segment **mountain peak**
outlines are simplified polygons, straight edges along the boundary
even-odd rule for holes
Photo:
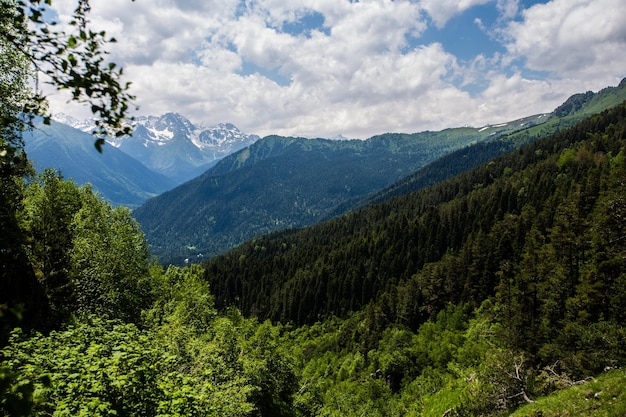
[[[195,127],[187,118],[178,113],[169,112],[159,117],[157,123],[159,126],[170,127],[175,127],[181,129],[185,129],[189,131],[194,131]]]
[[[250,145],[260,138],[255,135],[244,134],[231,123],[221,123],[212,127],[202,127],[194,125],[190,120],[178,113],[171,112],[158,116],[147,116],[135,118],[133,135],[121,138],[116,141],[116,146],[135,157],[152,169],[170,176],[174,176],[183,180],[188,180],[201,173],[211,164],[229,154]]]
[[[69,115],[62,113],[57,113],[52,116],[53,120],[62,124],[64,124],[87,133],[91,133],[95,129],[96,125],[94,119],[87,119],[81,120]]]
[[[132,121],[133,135],[116,138],[106,138],[110,144],[138,160],[149,168],[173,179],[178,182],[186,181],[200,174],[216,161],[257,141],[261,137],[242,133],[233,123],[222,123],[209,127],[196,126],[188,119],[179,113],[169,112],[159,116],[138,116]],[[95,124],[93,119],[79,120],[71,116],[60,113],[53,117],[56,121],[86,132],[93,131]]]

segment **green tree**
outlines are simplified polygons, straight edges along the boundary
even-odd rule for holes
[[[87,103],[99,121],[96,133],[122,135],[130,131],[122,123],[133,97],[128,93],[129,85],[121,82],[122,70],[106,60],[106,45],[115,40],[106,37],[106,33],[92,30],[88,25],[89,0],[78,0],[70,30],[66,33],[48,19],[52,0],[0,0],[0,231],[0,308],[7,311],[26,311],[22,325],[43,327],[46,314],[46,302],[24,249],[25,237],[17,219],[23,200],[23,177],[33,173],[24,151],[21,133],[32,125],[34,116],[45,116],[44,121],[49,120],[45,98],[39,88],[39,77],[59,89],[69,90],[74,101]],[[18,317],[17,313],[3,314],[1,341],[6,337],[5,329],[17,323],[10,317]],[[104,140],[101,136],[94,143],[100,151]]]
[[[29,63],[4,37],[0,35],[0,231],[0,305],[0,309],[7,310],[2,319],[0,345],[6,338],[8,328],[16,324],[19,311],[27,311],[22,324],[28,326],[38,322],[45,313],[45,302],[33,271],[29,264],[27,255],[23,249],[24,239],[17,216],[21,209],[24,192],[23,177],[33,172],[24,152],[20,134],[26,126],[21,115],[24,109],[29,107],[31,94],[28,84],[30,78]],[[17,34],[25,30],[24,24],[15,23],[7,17],[9,9],[14,10],[15,3],[2,0],[0,10],[0,32]]]
[[[17,216],[21,209],[24,190],[23,178],[16,175],[1,175],[0,180],[0,241],[0,311],[5,311],[5,315],[0,315],[0,346],[6,340],[8,330],[22,319],[21,324],[26,327],[43,326],[47,308],[43,290],[36,277],[24,247],[26,241]]]
[[[135,322],[139,320],[141,310],[150,306],[152,297],[152,287],[150,275],[150,264],[148,248],[138,223],[132,218],[130,210],[124,207],[113,208],[106,202],[93,193],[90,187],[81,188],[82,207],[76,214],[73,221],[72,276],[76,290],[77,311],[79,315],[96,314]]]
[[[71,252],[73,241],[72,221],[75,215],[82,206],[79,188],[72,181],[63,181],[60,174],[51,169],[47,169],[37,177],[35,181],[27,186],[24,213],[25,227],[27,235],[30,261],[36,272],[38,280],[43,284],[56,322],[66,319],[74,306],[73,300],[74,292],[70,276],[71,264]]]
[[[0,352],[3,362],[0,368],[0,374],[12,371],[17,372],[14,378],[0,385],[0,415],[18,415],[41,416],[49,415],[100,416],[120,415],[125,416],[216,416],[222,414],[214,411],[214,406],[207,396],[207,391],[200,390],[194,379],[175,367],[176,357],[159,349],[150,336],[133,325],[92,318],[83,323],[72,326],[61,332],[52,332],[49,336],[37,335],[27,338],[19,331],[13,333],[11,343]]]
[[[249,339],[245,345],[247,359],[244,364],[244,369],[252,384],[257,388],[250,397],[257,409],[253,415],[260,416],[268,416],[285,417],[294,415],[293,396],[297,389],[297,379],[294,373],[293,366],[286,352],[280,348],[278,342],[280,335],[280,328],[272,325],[267,321],[257,326],[255,333]]]
[[[256,321],[244,319],[235,309],[219,316],[213,304],[213,299],[208,290],[208,283],[202,278],[203,270],[198,264],[183,268],[170,266],[165,270],[153,270],[158,297],[152,308],[143,312],[143,325],[151,329],[157,343],[165,351],[176,356],[176,369],[184,369],[188,376],[196,381],[198,390],[205,390],[214,410],[220,415],[239,416],[294,416],[293,396],[297,382],[289,356],[279,344],[281,328],[268,322],[258,325]]]

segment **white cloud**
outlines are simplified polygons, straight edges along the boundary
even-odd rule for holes
[[[186,0],[92,0],[92,25],[119,39],[111,48],[111,59],[123,66],[142,114],[160,114],[170,111],[180,112],[196,122],[210,124],[230,121],[246,132],[263,134],[366,137],[388,131],[410,132],[471,124],[478,126],[551,110],[571,94],[589,89],[595,90],[620,81],[625,63],[626,4],[621,0],[555,0],[520,11],[519,0],[363,0],[355,3],[348,0]],[[418,39],[433,22],[439,27],[433,31],[445,31],[446,21],[472,7],[489,3],[500,14],[496,27],[505,33],[506,54],[487,50],[470,60],[460,62],[438,42],[411,47],[408,39]],[[309,16],[323,17],[323,25],[299,33],[285,28]],[[54,0],[63,20],[69,15],[77,0]],[[68,112],[66,100],[56,94],[51,97],[53,107]],[[532,70],[550,73],[546,79],[531,79]],[[470,95],[465,91],[470,85],[481,87]],[[495,30],[477,21],[486,32]]]
[[[500,20],[507,20],[512,19],[516,17],[519,11],[519,0],[497,0],[497,8],[500,14]]]
[[[512,57],[524,59],[527,67],[532,70],[547,71],[560,78],[594,79],[603,82],[615,80],[615,76],[622,76],[626,65],[626,5],[623,0],[554,0],[548,3],[536,5],[523,12],[523,20],[519,22],[512,22],[507,29],[512,39],[507,47]]]
[[[443,27],[449,19],[457,15],[474,6],[488,3],[493,0],[421,0],[420,5],[428,13],[439,28]]]
[[[177,111],[197,121],[207,122],[232,121],[243,129],[263,134],[275,133],[314,136],[343,132],[355,136],[365,136],[381,129],[390,130],[388,126],[411,128],[416,114],[427,115],[431,105],[426,97],[434,94],[429,90],[445,87],[440,79],[454,69],[454,58],[443,51],[440,45],[436,44],[420,48],[400,57],[391,55],[364,58],[348,75],[338,69],[334,77],[330,70],[316,87],[297,80],[288,86],[281,86],[259,75],[222,74],[220,68],[199,67],[193,64],[158,62],[150,66],[140,65],[127,67],[128,77],[135,80],[136,89],[143,92],[141,113],[158,114],[171,110],[171,103],[177,103]],[[344,82],[336,82],[341,76]]]
[[[108,35],[116,38],[120,44],[111,47],[112,59],[125,63],[150,63],[160,59],[175,61],[186,61],[189,57],[189,51],[198,47],[204,39],[228,21],[235,12],[238,0],[210,1],[156,0],[131,2],[127,0],[91,0],[90,24],[95,28],[106,30]],[[52,3],[60,16],[61,23],[68,23],[77,0],[56,0]]]

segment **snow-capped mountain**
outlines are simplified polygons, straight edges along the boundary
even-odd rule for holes
[[[80,120],[78,119],[63,113],[58,113],[53,115],[53,120],[62,124],[64,124],[84,132],[90,133],[94,130],[96,126],[94,120],[90,119]]]
[[[257,141],[261,137],[243,133],[232,124],[226,123],[211,127],[196,126],[183,116],[176,113],[167,113],[161,116],[147,116],[137,117],[133,122],[133,135],[119,138],[109,138],[107,142],[138,160],[151,169],[166,175],[180,184],[199,175],[220,159]],[[84,131],[92,131],[95,125],[91,120],[82,121],[65,115],[61,114],[53,116],[55,120]]]
[[[66,179],[72,179],[77,185],[91,184],[94,190],[98,191],[102,197],[115,206],[122,205],[135,209],[147,200],[176,186],[176,182],[152,170],[122,151],[106,145],[102,154],[95,151],[93,135],[74,128],[67,124],[54,121],[47,125],[37,118],[34,129],[23,132],[25,147],[29,159],[39,173],[48,168],[52,168],[61,172]]]

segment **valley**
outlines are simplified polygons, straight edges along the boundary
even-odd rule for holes
[[[624,179],[626,175],[626,107],[624,103],[547,137],[542,138],[438,184],[336,217],[315,226],[258,237],[201,265],[163,267],[152,262],[139,226],[124,207],[113,208],[85,187],[78,187],[49,173],[27,187],[21,223],[26,261],[18,286],[10,289],[11,300],[22,300],[27,312],[19,318],[3,317],[5,327],[18,320],[22,326],[2,336],[2,410],[24,410],[25,415],[59,410],[72,414],[111,410],[136,414],[268,416],[375,415],[439,416],[444,415],[558,415],[561,409],[600,415],[623,412],[625,320],[622,306],[626,295]]]
[[[621,0],[470,1],[178,2],[0,0],[0,417],[124,416],[153,417],[488,417],[626,416],[626,101],[625,54],[626,3]]]
[[[138,415],[324,416],[558,415],[562,411],[600,415],[622,414],[626,335],[623,303],[626,298],[625,232],[626,102],[586,113],[609,95],[621,97],[624,82],[618,87],[574,98],[549,117],[532,116],[542,122],[519,130],[521,123],[493,139],[476,138],[507,126],[455,129],[411,135],[385,134],[361,142],[267,137],[223,159],[199,177],[162,195],[192,187],[194,199],[209,194],[239,204],[259,186],[273,202],[290,191],[285,181],[272,192],[275,178],[284,178],[283,166],[307,190],[327,191],[334,178],[342,179],[331,193],[342,195],[330,205],[315,205],[313,200],[295,200],[321,219],[306,227],[290,227],[253,237],[231,249],[183,267],[155,263],[141,225],[127,207],[107,204],[90,186],[80,186],[49,169],[16,188],[16,216],[2,221],[17,243],[2,282],[7,309],[1,310],[2,331],[0,372],[1,412],[19,415],[41,415],[52,412],[97,414],[101,410]],[[361,185],[382,173],[401,180],[370,188]],[[355,157],[369,167],[352,183]],[[194,207],[188,197],[179,197],[173,211]],[[405,175],[397,170],[416,161],[422,167]],[[188,214],[198,231],[202,218]],[[53,124],[48,128],[74,132],[70,127]],[[263,173],[274,181],[259,183]]]

